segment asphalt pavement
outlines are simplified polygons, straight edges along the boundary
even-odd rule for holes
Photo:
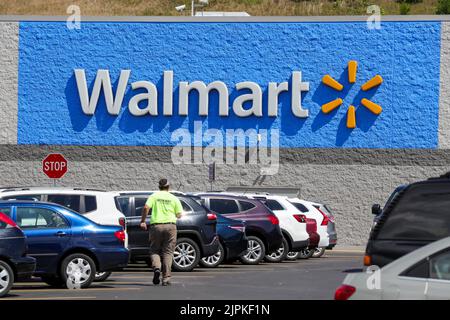
[[[27,282],[16,283],[8,296],[1,300],[76,300],[109,299],[168,300],[199,300],[260,299],[264,300],[333,299],[335,289],[339,286],[346,275],[346,271],[362,268],[362,262],[363,252],[356,250],[328,251],[322,258],[279,263],[263,263],[259,265],[243,265],[238,262],[231,264],[222,265],[214,269],[198,268],[191,272],[174,272],[171,286],[165,287],[152,285],[152,271],[144,264],[134,264],[122,271],[113,273],[107,281],[93,284],[90,288],[75,290],[51,288],[37,278]]]

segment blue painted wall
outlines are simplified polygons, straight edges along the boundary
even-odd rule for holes
[[[333,23],[107,23],[83,22],[80,30],[69,30],[63,22],[21,22],[19,38],[19,93],[18,144],[123,145],[174,145],[170,140],[172,131],[180,127],[192,130],[194,120],[202,120],[204,128],[218,128],[222,130],[238,128],[280,129],[280,146],[285,147],[413,148],[437,148],[440,50],[440,22],[384,22],[380,30],[369,30],[365,22]],[[162,75],[164,70],[173,70],[175,74],[174,85],[181,81],[224,81],[229,87],[232,99],[238,95],[234,88],[237,82],[252,81],[259,83],[264,93],[264,118],[238,118],[231,112],[228,118],[218,117],[217,96],[214,92],[210,100],[210,114],[207,118],[198,116],[196,94],[190,94],[190,116],[162,116],[162,94],[159,95],[159,116],[133,117],[127,110],[128,101],[134,93],[128,88],[121,114],[117,117],[108,115],[102,97],[95,116],[87,116],[82,113],[73,71],[76,67],[85,69],[90,87],[98,69],[109,69],[114,84],[121,69],[132,69],[130,81],[145,80],[154,82],[162,93]],[[303,71],[303,81],[310,81],[310,91],[303,94],[303,107],[309,109],[310,115],[308,119],[298,119],[291,113],[290,93],[280,95],[279,117],[275,119],[267,116],[267,82],[290,81],[292,71]],[[345,89],[339,93],[321,84],[321,77],[328,73],[345,84]],[[367,97],[384,107],[382,114],[376,117],[359,104],[361,97]],[[385,81],[380,87],[364,93],[360,91],[360,86],[376,74],[381,74]],[[327,115],[320,113],[320,105],[341,96],[345,103],[337,110]],[[357,107],[357,128],[353,130],[346,129],[346,111],[351,103]],[[348,84],[346,67],[349,60],[358,60],[357,82],[353,85]],[[178,106],[178,89],[175,87],[174,106]]]

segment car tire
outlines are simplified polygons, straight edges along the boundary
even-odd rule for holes
[[[244,264],[253,265],[259,264],[264,258],[265,254],[265,247],[263,242],[259,237],[253,236],[247,236],[248,244],[248,248],[246,252],[240,257],[240,261]]]
[[[14,282],[14,273],[12,269],[9,265],[9,264],[4,261],[0,260],[0,297],[2,297],[8,294],[12,287]]]
[[[300,251],[299,250],[299,254],[298,258],[301,259],[307,259],[311,258],[314,252],[314,249],[305,248]]]
[[[102,282],[106,280],[112,273],[113,272],[97,272],[95,275],[94,282]]]
[[[315,248],[313,252],[312,258],[319,258],[323,256],[325,252],[326,248],[324,247],[317,247],[319,248]]]
[[[282,246],[275,252],[271,254],[265,255],[264,260],[268,262],[274,263],[278,263],[284,261],[289,250],[289,246],[287,241],[283,238]]]
[[[81,272],[81,275],[79,287],[82,289],[89,287],[95,278],[96,271],[96,267],[93,259],[88,256],[84,254],[79,253],[75,253],[68,256],[64,259],[61,265],[60,271],[61,279],[64,285],[68,286],[67,285],[69,273],[73,272],[76,273]]]
[[[178,238],[174,253],[173,258],[172,268],[176,271],[185,272],[190,272],[199,264],[200,258],[201,253],[199,247],[195,241],[191,239],[187,238]]]
[[[288,252],[288,254],[286,256],[286,260],[290,261],[294,261],[298,259],[300,254],[299,252],[291,251],[292,252]]]
[[[64,283],[62,279],[57,277],[51,276],[43,276],[42,275],[41,280],[50,286],[56,288],[62,288]]]
[[[219,249],[216,254],[206,257],[202,258],[199,263],[202,266],[208,268],[214,268],[218,266],[224,261],[225,257],[225,251],[223,246],[219,242]]]

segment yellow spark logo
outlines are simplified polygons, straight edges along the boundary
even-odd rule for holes
[[[340,98],[335,99],[322,105],[321,109],[323,113],[328,114],[329,113],[343,104],[343,100]],[[342,91],[344,87],[343,85],[329,75],[325,75],[322,79],[322,83],[338,91]],[[383,79],[380,75],[376,75],[371,79],[361,86],[361,90],[367,91],[382,84]],[[365,98],[362,98],[360,103],[369,110],[376,115],[379,115],[382,111],[382,107],[379,105]],[[347,111],[347,128],[352,129],[356,128],[356,110],[354,106],[350,105]],[[349,83],[356,83],[357,66],[357,61],[348,61],[348,79]]]

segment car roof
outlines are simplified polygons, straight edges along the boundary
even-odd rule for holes
[[[239,200],[245,200],[258,201],[258,199],[251,198],[246,196],[247,195],[228,193],[221,193],[223,192],[217,193],[210,193],[206,192],[208,193],[196,193],[192,194],[195,196],[202,197],[207,197],[211,196],[216,197],[231,198]]]
[[[143,194],[148,194],[157,192],[160,190],[116,190],[113,192],[123,195]],[[169,192],[176,195],[188,195],[185,193],[180,191],[174,190],[170,190]]]
[[[0,206],[3,205],[31,205],[37,205],[54,206],[67,209],[66,207],[60,205],[55,203],[39,201],[25,200],[1,200],[0,198]]]
[[[42,194],[49,193],[64,193],[85,194],[94,194],[92,193],[101,194],[107,194],[109,191],[104,190],[89,188],[67,187],[16,187],[14,188],[0,188],[0,197],[4,195],[13,194],[23,194],[44,193]]]

